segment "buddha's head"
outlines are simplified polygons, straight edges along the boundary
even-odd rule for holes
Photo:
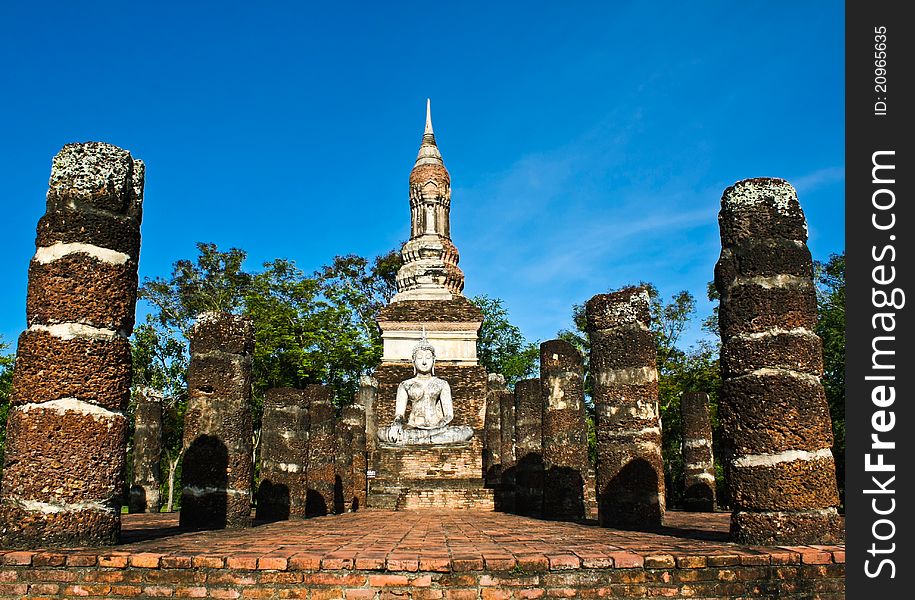
[[[436,356],[434,347],[429,342],[426,338],[425,329],[423,329],[423,336],[419,343],[414,348],[412,354],[412,358],[414,366],[414,372],[420,374],[427,374],[432,373],[434,376],[434,365]]]

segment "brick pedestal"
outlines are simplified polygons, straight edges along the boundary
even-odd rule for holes
[[[20,336],[11,397],[0,499],[0,546],[9,548],[109,544],[118,541],[127,441],[126,411],[131,385],[131,352],[128,340],[134,322],[144,174],[144,163],[131,157],[129,152],[102,142],[66,145],[54,158],[47,197],[47,212],[37,225],[36,252],[30,264],[26,308],[28,329]]]
[[[719,221],[723,249],[714,276],[721,298],[719,318],[722,342],[721,365],[723,381],[718,415],[730,454],[730,492],[733,508],[732,533],[738,541],[753,543],[830,543],[843,537],[842,527],[836,508],[839,504],[831,446],[833,441],[828,407],[821,381],[822,353],[820,341],[814,332],[817,318],[812,262],[806,243],[808,228],[794,189],[784,180],[763,178],[741,181],[724,191]]]

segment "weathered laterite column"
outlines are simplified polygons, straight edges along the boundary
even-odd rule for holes
[[[542,343],[540,347],[540,377],[542,405],[542,438],[544,473],[543,506],[543,517],[547,519],[566,520],[583,520],[585,515],[584,494],[584,484],[588,474],[587,426],[585,418],[583,370],[581,353],[567,341],[557,339]]]
[[[335,479],[333,512],[338,515],[352,510],[352,500],[354,493],[353,470],[353,431],[341,420],[335,423]]]
[[[542,405],[540,380],[535,378],[519,381],[515,388],[515,436],[516,460],[515,513],[538,518],[542,516],[544,472],[542,441]]]
[[[708,512],[715,510],[715,472],[712,445],[712,432],[709,415],[708,395],[702,392],[687,392],[680,399],[682,431],[682,452],[684,464],[684,485],[683,506],[685,510]]]
[[[367,466],[366,457],[366,433],[365,394],[374,391],[373,379],[364,375],[360,380],[360,388],[355,397],[353,403],[342,408],[341,413],[341,423],[350,433],[351,438],[350,451],[351,458],[350,471],[351,482],[349,487],[343,487],[347,493],[344,497],[344,508],[346,512],[353,511],[365,508],[367,486],[366,473]]]
[[[587,304],[586,311],[591,347],[590,367],[593,377],[597,443],[596,479],[599,521],[602,526],[637,529],[660,527],[664,512],[664,475],[661,451],[661,436],[658,406],[658,378],[655,342],[649,328],[649,296],[646,289],[632,287],[608,294],[594,296]]]
[[[515,457],[515,398],[513,392],[507,390],[499,396],[500,410],[500,428],[501,448],[500,455],[501,461],[500,484],[495,494],[495,509],[504,512],[515,512],[515,491],[517,467]]]
[[[806,245],[807,225],[793,187],[784,180],[763,178],[741,181],[724,191],[719,221],[723,249],[715,273],[716,286],[720,294],[721,366],[723,380],[718,416],[730,456],[730,492],[733,509],[731,528],[735,540],[748,543],[783,544],[832,543],[842,538],[842,524],[836,509],[839,502],[831,445],[833,441],[829,411],[820,377],[823,369],[821,341],[815,333],[817,310],[811,257]]]
[[[253,322],[241,316],[223,313],[205,313],[200,315],[190,334],[190,363],[188,371],[188,386],[189,398],[184,427],[184,441],[185,453],[182,465],[182,504],[179,523],[183,527],[206,528],[240,528],[250,526],[252,471],[251,369],[254,346]]]
[[[322,516],[332,513],[334,509],[335,469],[336,460],[335,411],[332,403],[333,391],[331,387],[318,384],[310,384],[305,390],[309,400],[310,412],[309,445],[307,467],[307,479],[308,487],[306,503],[306,516]]]
[[[101,142],[67,145],[54,157],[47,196],[47,212],[38,222],[35,255],[30,264],[26,313],[28,329],[20,335],[11,396],[0,499],[0,547],[86,546],[115,543],[118,539],[127,447],[125,411],[131,394],[131,350],[127,339],[134,324],[144,173],[143,162],[133,159],[128,151]]]
[[[257,495],[257,519],[262,520],[279,520],[305,517],[307,486],[306,477],[309,425],[309,409],[305,392],[299,389],[287,388],[271,388],[265,394],[260,443],[260,482]]]
[[[501,398],[503,394],[508,392],[505,382],[505,378],[500,374],[489,374],[488,379],[486,405],[484,423],[483,452],[483,470],[486,486],[495,488],[501,483],[501,448],[502,444],[501,429]]]
[[[128,507],[130,513],[142,513],[147,512],[156,513],[160,512],[160,500],[159,487],[161,482],[160,463],[162,448],[162,393],[146,386],[137,388],[137,397],[133,443],[133,473],[132,484],[129,491]]]

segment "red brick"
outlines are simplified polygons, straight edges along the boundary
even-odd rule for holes
[[[305,589],[279,589],[278,592],[278,597],[282,599],[306,599],[311,590]]]
[[[248,586],[257,584],[257,579],[251,574],[241,574],[229,571],[220,570],[209,572],[206,576],[206,583],[210,585],[239,585]]]
[[[610,552],[607,556],[613,559],[615,568],[621,569],[636,568],[642,568],[644,565],[644,558],[640,555],[629,552]]]
[[[124,585],[116,585],[111,587],[111,596],[136,597],[141,595],[143,590],[140,586]]]
[[[354,568],[360,570],[384,570],[386,561],[384,557],[370,557],[356,556],[354,563]]]
[[[234,600],[241,597],[241,595],[238,591],[226,588],[214,588],[209,591],[212,598],[224,600]]]
[[[407,586],[410,582],[409,578],[403,575],[395,575],[391,574],[381,575],[375,575],[373,574],[368,576],[368,586],[374,587]]]
[[[258,570],[285,570],[288,565],[288,560],[286,557],[274,556],[263,556],[258,559],[257,564]]]
[[[252,598],[259,599],[272,598],[274,594],[274,590],[269,588],[247,588],[242,591],[242,598]]]
[[[352,589],[348,590],[345,590],[345,598],[348,600],[373,600],[375,596],[375,591],[366,589]]]
[[[445,598],[449,600],[476,600],[478,597],[478,592],[474,589],[455,590],[451,589],[449,590],[445,590]]]
[[[64,565],[66,561],[66,556],[62,554],[49,552],[38,552],[32,558],[32,567],[59,567]]]
[[[182,598],[205,598],[207,595],[207,588],[202,586],[196,586],[194,587],[179,587],[175,589],[175,596]]]
[[[431,575],[424,575],[422,576],[414,577],[410,579],[410,585],[413,587],[430,587],[432,584],[432,579]]]
[[[449,557],[420,557],[419,562],[419,569],[423,571],[444,572],[451,572],[451,562]]]
[[[105,596],[109,594],[112,586],[92,585],[73,585],[71,586],[66,586],[63,591],[64,597],[73,596],[79,597],[92,596]]]
[[[224,565],[224,557],[213,555],[199,555],[193,557],[193,566],[197,568],[202,568],[221,569]]]
[[[546,590],[546,597],[567,598],[572,598],[577,597],[577,590],[570,588],[554,588]]]
[[[740,564],[740,556],[736,554],[715,554],[707,556],[707,562],[709,567],[734,566]]]
[[[526,590],[519,590],[515,592],[516,598],[527,599],[534,599],[544,597],[545,591],[541,589],[528,589]]]
[[[467,556],[463,557],[456,557],[452,558],[452,570],[456,572],[479,571],[483,570],[484,566],[483,558],[479,556]]]
[[[845,550],[837,550],[832,553],[833,562],[839,564],[845,564],[846,560],[845,555],[846,555]]]
[[[801,560],[801,554],[789,551],[779,551],[771,551],[769,555],[770,564],[775,565],[785,565],[800,564]]]
[[[289,585],[302,583],[303,574],[299,572],[275,571],[263,571],[258,574],[258,583],[265,586],[275,586],[276,584]]]
[[[6,570],[4,571],[0,571],[0,583],[9,583],[14,582],[18,580],[18,575],[17,571],[11,570]]]
[[[303,570],[320,570],[321,566],[321,555],[313,553],[298,553],[291,556],[288,560],[288,569]]]
[[[88,567],[95,566],[97,561],[97,556],[88,554],[72,554],[67,557],[67,566],[80,567]]]
[[[143,595],[150,597],[172,597],[174,592],[173,588],[165,586],[148,586],[143,589]]]
[[[518,555],[516,557],[519,568],[525,571],[546,571],[549,567],[549,562],[546,556],[542,555]]]
[[[139,553],[131,556],[130,559],[130,566],[137,568],[145,568],[158,569],[160,565],[161,554],[155,553]]]
[[[353,574],[343,574],[318,572],[316,573],[304,573],[302,577],[303,584],[308,585],[321,585],[347,587],[352,587],[365,585],[366,579],[365,575]]]
[[[160,560],[160,568],[165,569],[189,569],[193,567],[193,556],[184,556],[174,555],[172,556],[163,556]]]
[[[0,597],[7,597],[12,598],[21,597],[27,594],[29,586],[26,584],[0,584]]]
[[[503,590],[491,589],[483,589],[481,594],[483,600],[509,600],[512,596],[511,592]]]
[[[676,559],[677,566],[682,569],[688,569],[705,568],[707,565],[706,557],[698,555],[686,555],[682,556],[677,556]]]
[[[129,562],[129,555],[100,555],[98,558],[98,567],[121,568],[126,568]]]
[[[344,598],[342,590],[313,590],[310,597],[313,600],[338,600]]]
[[[646,555],[643,560],[645,568],[650,568],[665,569],[674,568],[676,565],[676,559],[671,554],[654,554],[650,555]]]
[[[828,564],[832,562],[832,553],[818,550],[811,550],[802,552],[802,564]]]
[[[226,557],[225,567],[228,569],[245,570],[256,570],[258,566],[258,557],[255,555],[235,555]]]
[[[126,571],[122,570],[105,571],[93,570],[85,573],[82,578],[83,582],[98,583],[125,583],[127,576]]]
[[[30,595],[36,595],[45,594],[53,596],[59,594],[60,587],[58,584],[42,583],[37,583],[29,585],[28,591]]]
[[[403,571],[414,572],[419,569],[419,557],[405,558],[396,558],[388,557],[385,562],[387,570],[392,571]]]
[[[436,589],[420,589],[412,592],[412,600],[437,600],[443,598],[443,591]]]
[[[561,570],[576,569],[580,567],[581,563],[580,559],[577,556],[569,554],[561,554],[557,555],[547,555],[550,570]]]
[[[33,570],[31,575],[35,578],[39,578],[44,581],[63,582],[63,583],[75,581],[77,579],[75,571],[50,569],[46,570]]]
[[[0,562],[1,564],[13,566],[27,566],[31,565],[33,557],[35,553],[30,551],[14,551],[12,552],[8,552],[1,557]]]
[[[327,570],[332,570],[353,569],[353,558],[349,557],[326,557],[321,560],[321,568]]]
[[[513,556],[509,555],[484,555],[484,562],[487,570],[498,571],[505,571],[510,570],[516,567],[517,562]]]

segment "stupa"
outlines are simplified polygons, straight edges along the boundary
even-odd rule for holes
[[[369,487],[367,503],[371,507],[404,509],[427,508],[493,508],[492,490],[484,488],[482,450],[487,373],[477,360],[476,341],[483,319],[481,311],[462,295],[464,276],[458,265],[459,253],[450,236],[451,181],[433,133],[430,104],[427,99],[426,121],[420,149],[409,178],[411,236],[402,249],[403,264],[397,275],[397,293],[377,317],[383,340],[383,358],[375,373],[378,387],[369,430],[378,432],[369,459]],[[434,421],[438,429],[427,435],[411,410],[414,404],[425,408],[443,400],[444,411]],[[419,386],[428,380],[433,393],[422,396]],[[442,382],[451,393],[441,395]]]

